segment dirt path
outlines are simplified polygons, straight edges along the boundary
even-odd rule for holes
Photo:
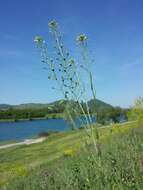
[[[42,142],[47,138],[43,137],[42,138],[34,139],[27,139],[22,142],[10,144],[5,145],[1,145],[0,148],[1,149],[3,149],[13,147],[19,145],[28,145]]]

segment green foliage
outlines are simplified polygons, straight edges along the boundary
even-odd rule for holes
[[[123,117],[126,121],[127,119],[127,117],[128,109],[123,109],[119,107],[106,107],[108,108],[104,109],[97,110],[97,122],[102,124],[106,124],[112,122],[114,123],[118,123],[120,119],[120,117]]]
[[[143,138],[143,128],[130,128],[130,130],[124,126],[120,130],[118,127],[114,130],[118,133],[111,133],[105,130],[103,133],[106,137],[103,142],[100,148],[102,149],[102,156],[100,160],[94,153],[94,158],[91,152],[94,152],[93,144],[87,145],[86,149],[80,149],[75,155],[74,149],[69,149],[63,153],[67,156],[62,157],[62,159],[51,165],[44,164],[39,167],[35,170],[32,170],[28,176],[26,171],[26,176],[22,176],[12,180],[8,186],[5,186],[7,190],[11,189],[16,190],[40,190],[38,189],[47,190],[68,190],[72,189],[77,190],[95,190],[93,189],[102,190],[141,190],[143,186],[142,175],[143,177],[143,161],[141,156],[143,152],[143,148],[142,144]]]
[[[143,124],[143,98],[141,97],[139,97],[135,102],[133,107],[132,108],[128,113],[128,116],[129,120],[137,120],[140,126],[141,125]]]
[[[56,114],[63,113],[64,110],[66,105],[66,101],[64,101],[60,100],[49,104],[25,104],[17,106],[11,106],[10,108],[6,109],[0,109],[0,119],[27,119],[31,120],[33,118],[51,118],[52,116],[54,117],[53,113],[54,114],[56,119]]]

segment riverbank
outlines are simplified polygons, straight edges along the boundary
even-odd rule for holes
[[[56,119],[58,119],[63,118],[63,114],[61,113],[51,113],[53,114],[49,114],[45,117],[33,118],[27,118],[15,119],[11,118],[13,119],[0,119],[0,122],[15,122],[26,121],[41,120]]]
[[[18,177],[19,178],[23,176],[24,175],[29,175],[29,172],[34,169],[34,170],[42,165],[47,165],[47,167],[53,163],[53,162],[56,163],[59,158],[62,158],[62,156],[66,156],[70,155],[75,148],[79,148],[84,142],[83,142],[82,138],[85,134],[85,130],[81,130],[77,131],[72,131],[62,132],[55,134],[53,134],[45,138],[42,142],[33,144],[28,144],[28,147],[26,144],[15,146],[10,147],[5,149],[0,149],[0,186],[1,186],[13,180]],[[100,128],[99,129],[100,134],[100,138],[102,141],[102,143],[107,143],[109,138],[113,135],[117,135],[121,133],[122,135],[137,126],[135,122],[133,123],[126,123],[118,125],[113,126],[113,129],[111,126]]]

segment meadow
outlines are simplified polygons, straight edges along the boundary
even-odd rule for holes
[[[143,185],[143,159],[142,161],[143,147],[142,143],[143,139],[143,128],[138,126],[136,122],[130,122],[125,124],[118,124],[111,126],[99,128],[100,140],[100,148],[102,153],[100,156],[96,155],[94,148],[92,144],[85,134],[85,130],[65,132],[50,135],[44,142],[38,144],[26,146],[27,145],[0,150],[0,183],[1,189],[24,190],[36,190],[43,189],[41,190],[52,189],[68,189],[66,190],[75,189],[107,189],[119,189],[127,190],[125,189],[141,190]]]

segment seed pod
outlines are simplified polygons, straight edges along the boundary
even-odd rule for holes
[[[38,36],[35,37],[34,42],[39,43],[43,43],[43,38],[42,37],[38,35]]]

